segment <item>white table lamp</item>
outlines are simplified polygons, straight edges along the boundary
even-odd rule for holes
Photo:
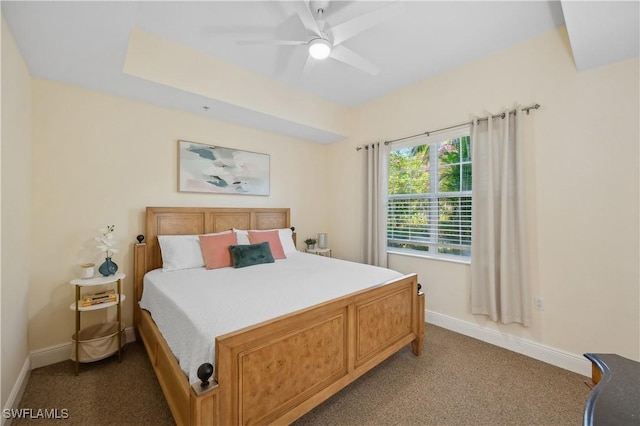
[[[317,241],[318,239],[318,247],[321,249],[326,249],[328,246],[328,238],[326,233],[319,233],[318,236]]]

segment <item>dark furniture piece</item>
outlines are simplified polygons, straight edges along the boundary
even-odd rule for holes
[[[595,385],[586,404],[583,420],[583,426],[615,426],[640,425],[640,363],[615,354],[597,354],[587,353],[583,355],[592,362],[592,380]]]

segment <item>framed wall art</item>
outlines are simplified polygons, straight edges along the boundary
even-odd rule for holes
[[[270,195],[270,155],[252,152],[179,140],[178,144],[179,156],[179,192],[198,192],[224,194],[263,195]]]

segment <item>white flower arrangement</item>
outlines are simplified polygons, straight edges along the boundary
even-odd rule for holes
[[[118,252],[118,250],[114,248],[115,242],[113,234],[115,226],[110,224],[108,227],[98,229],[101,235],[95,237],[95,241],[98,242],[97,248],[105,253],[106,258],[111,258],[113,254]]]

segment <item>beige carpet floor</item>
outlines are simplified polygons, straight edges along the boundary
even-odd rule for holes
[[[588,378],[453,332],[428,324],[424,355],[416,358],[407,347],[298,420],[295,425],[575,425],[581,425],[584,406],[591,390],[584,383]],[[81,364],[80,376],[74,376],[74,362],[68,361],[33,370],[19,407],[31,410],[32,416],[38,416],[38,409],[57,410],[61,415],[65,409],[69,418],[54,420],[40,418],[14,419],[12,425],[174,425],[173,420],[142,345],[138,342],[125,345],[121,364],[115,357],[89,364]]]

